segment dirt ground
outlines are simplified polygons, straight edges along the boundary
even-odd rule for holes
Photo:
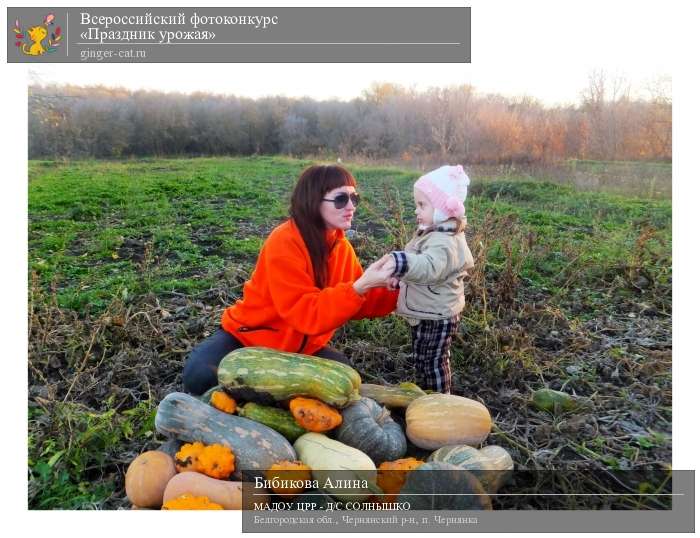
[[[489,408],[495,424],[487,443],[501,445],[510,451],[518,469],[569,470],[559,478],[571,487],[585,488],[587,483],[600,484],[602,474],[619,471],[671,465],[671,317],[636,301],[617,304],[615,310],[576,326],[541,298],[521,296],[507,313],[492,321],[486,334],[460,333],[454,349],[461,348],[462,360],[453,366],[453,393],[480,400]],[[144,400],[157,402],[170,392],[182,390],[181,373],[188,351],[217,328],[222,310],[234,300],[226,290],[243,281],[245,274],[221,274],[223,287],[192,296],[181,295],[149,296],[127,303],[115,300],[98,319],[81,319],[77,314],[41,300],[31,304],[29,350],[29,405],[46,410],[41,427],[32,432],[39,442],[64,433],[54,411],[61,402],[72,402],[90,410],[104,410],[106,401],[118,412],[132,408]],[[392,352],[379,343],[353,339],[340,330],[334,345],[349,354],[365,382],[394,383],[406,380],[406,372],[411,372],[410,346]],[[100,508],[111,509],[129,507],[123,492],[123,474],[132,458],[145,450],[155,448],[164,440],[150,435],[123,446],[99,468],[85,470],[87,480],[113,479],[119,488]],[[582,405],[578,412],[553,416],[530,406],[531,392],[544,386],[578,395]],[[494,506],[505,509],[514,507],[512,497],[499,497]],[[488,349],[497,349],[507,363],[494,363]],[[518,487],[517,479],[503,491]],[[565,500],[555,509],[568,507]]]

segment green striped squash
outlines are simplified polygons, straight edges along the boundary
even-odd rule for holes
[[[359,391],[361,380],[358,372],[349,366],[336,361],[300,354],[280,351],[259,347],[245,347],[233,351],[224,357],[218,368],[218,382],[230,394],[237,399],[265,404],[270,404],[300,396],[304,396],[316,398],[336,407],[344,407],[360,399]]]
[[[531,402],[539,411],[545,411],[550,413],[567,412],[576,410],[579,405],[579,401],[572,396],[566,393],[546,388],[543,388],[533,392]]]
[[[428,457],[427,461],[435,461],[448,463],[465,469],[482,468],[481,466],[470,467],[474,462],[483,463],[484,459],[480,452],[480,450],[468,445],[448,445],[440,448],[435,451]]]
[[[496,493],[501,486],[507,482],[511,475],[514,467],[513,461],[509,453],[500,446],[492,445],[479,449],[466,445],[450,445],[439,448],[428,457],[427,461],[451,464],[461,469],[471,471],[481,482],[489,493]]]
[[[306,433],[306,430],[297,424],[292,414],[287,410],[259,404],[250,401],[238,409],[238,415],[262,423],[285,436],[292,444],[297,438]]]

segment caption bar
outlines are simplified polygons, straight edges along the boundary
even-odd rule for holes
[[[642,468],[634,470],[585,469],[526,471],[488,471],[477,467],[471,469],[402,471],[398,470],[314,470],[310,476],[304,476],[298,471],[243,471],[243,532],[250,532],[320,532],[454,532],[467,531],[494,532],[568,532],[572,527],[587,532],[687,532],[694,527],[694,471],[675,471],[659,468]]]

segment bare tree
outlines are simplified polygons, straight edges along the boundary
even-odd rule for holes
[[[346,157],[356,154],[423,163],[442,161],[485,163],[546,162],[572,157],[578,158],[671,160],[671,115],[670,79],[659,79],[648,87],[649,97],[631,99],[629,84],[621,77],[612,77],[602,71],[592,72],[578,107],[549,108],[531,97],[508,98],[495,94],[480,94],[470,85],[417,91],[392,84],[375,83],[359,97],[349,102],[273,97],[254,99],[204,93],[185,94],[127,90],[120,88],[33,85],[29,87],[29,157],[105,157],[195,154],[270,154],[285,152],[296,155],[336,154]]]

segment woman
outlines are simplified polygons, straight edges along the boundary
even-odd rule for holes
[[[263,245],[255,269],[243,288],[243,298],[227,309],[222,316],[221,329],[193,349],[185,365],[183,376],[184,389],[193,394],[201,394],[217,383],[217,368],[223,357],[233,350],[245,346],[259,346],[306,354],[349,363],[348,357],[327,345],[336,330],[349,320],[383,316],[395,310],[398,291],[386,289],[387,283],[394,269],[393,257],[386,256],[370,265],[364,272],[351,245],[343,233],[350,228],[359,199],[354,178],[344,167],[316,165],[303,170],[292,195],[290,218],[272,231]]]

